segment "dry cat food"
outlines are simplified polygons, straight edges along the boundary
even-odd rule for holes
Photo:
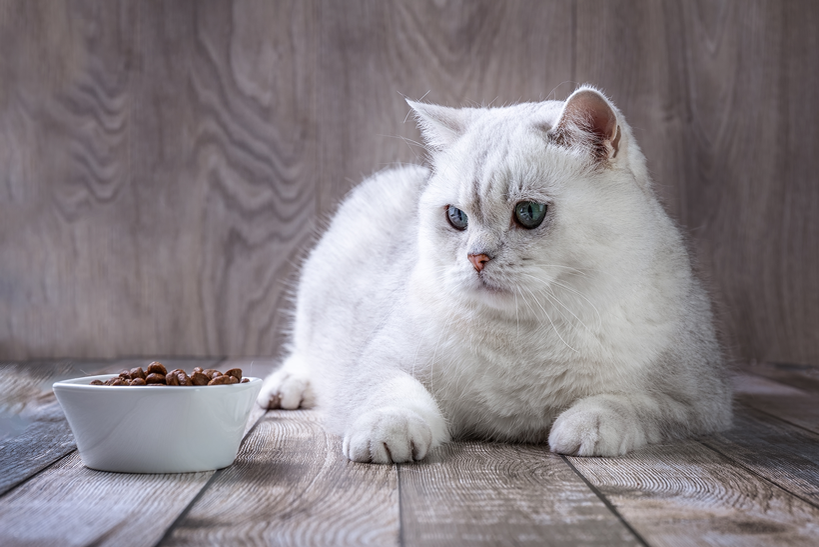
[[[153,362],[148,365],[147,370],[138,367],[122,371],[119,375],[104,382],[100,380],[93,380],[90,385],[125,386],[135,386],[156,385],[179,386],[225,385],[249,382],[249,378],[243,378],[242,370],[238,368],[231,369],[223,373],[215,369],[204,369],[196,366],[190,376],[183,369],[175,369],[169,372],[164,365],[158,362]]]

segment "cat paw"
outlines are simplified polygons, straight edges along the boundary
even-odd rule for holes
[[[256,402],[263,408],[272,409],[286,409],[291,410],[299,408],[312,408],[315,403],[315,397],[309,379],[303,375],[282,368],[268,376],[264,381]]]
[[[415,411],[399,407],[386,407],[367,412],[358,418],[348,430],[343,439],[343,452],[348,459],[358,462],[387,464],[409,462],[423,459],[433,445],[433,433],[428,423]]]
[[[559,416],[552,426],[548,440],[550,450],[559,454],[583,456],[619,456],[645,445],[646,441],[639,424],[633,419],[618,414],[607,408],[596,408],[591,405],[579,405],[580,407],[572,407]]]

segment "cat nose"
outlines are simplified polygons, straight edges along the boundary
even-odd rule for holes
[[[492,259],[486,254],[468,254],[468,258],[477,272],[481,272],[484,268],[486,263]]]

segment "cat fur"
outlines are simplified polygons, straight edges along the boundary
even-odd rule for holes
[[[266,379],[258,403],[268,408],[322,407],[329,427],[343,437],[344,454],[353,461],[385,463],[418,460],[451,438],[546,443],[553,452],[587,456],[619,456],[644,445],[726,429],[731,422],[731,397],[709,297],[694,274],[682,235],[655,197],[644,158],[625,119],[606,96],[585,85],[567,99],[494,108],[457,109],[411,102],[429,152],[429,166],[401,166],[374,175],[349,193],[304,265],[298,287],[291,342],[283,366]],[[539,227],[528,231],[513,221],[513,207],[522,200],[547,204],[546,218]],[[450,204],[468,214],[468,229],[459,232],[445,218]],[[491,257],[480,272],[467,258],[470,254]]]

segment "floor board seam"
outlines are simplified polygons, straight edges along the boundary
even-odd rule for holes
[[[173,533],[179,526],[213,483],[217,477],[221,475],[226,468],[216,470],[208,480],[174,520],[166,530],[154,547],[157,547],[163,544],[171,537]]]
[[[397,493],[398,497],[398,543],[399,547],[405,547],[404,528],[403,506],[402,497],[402,475],[401,471],[403,466],[399,464],[396,467]]]
[[[771,484],[790,495],[800,500],[817,509],[819,509],[819,505],[815,502],[805,498],[801,495],[790,490],[784,486],[765,476],[744,464],[743,462],[733,458],[729,455],[701,440],[698,442],[707,448],[713,451],[734,464],[750,473],[763,481]]]
[[[57,458],[49,464],[21,480],[15,484],[9,486],[4,492],[0,493],[0,500],[12,492],[18,489],[28,482],[51,468],[77,451],[76,447],[63,455]]]
[[[747,401],[740,400],[739,403],[749,408],[794,427],[809,433],[814,436],[819,435],[819,431],[814,430],[799,424],[790,421],[782,417],[765,410]]]
[[[636,538],[639,543],[645,547],[650,547],[650,545],[626,520],[619,512],[613,504],[606,498],[604,494],[587,479],[569,460],[565,455],[560,454],[561,459],[573,470],[607,508],[629,531]]]

